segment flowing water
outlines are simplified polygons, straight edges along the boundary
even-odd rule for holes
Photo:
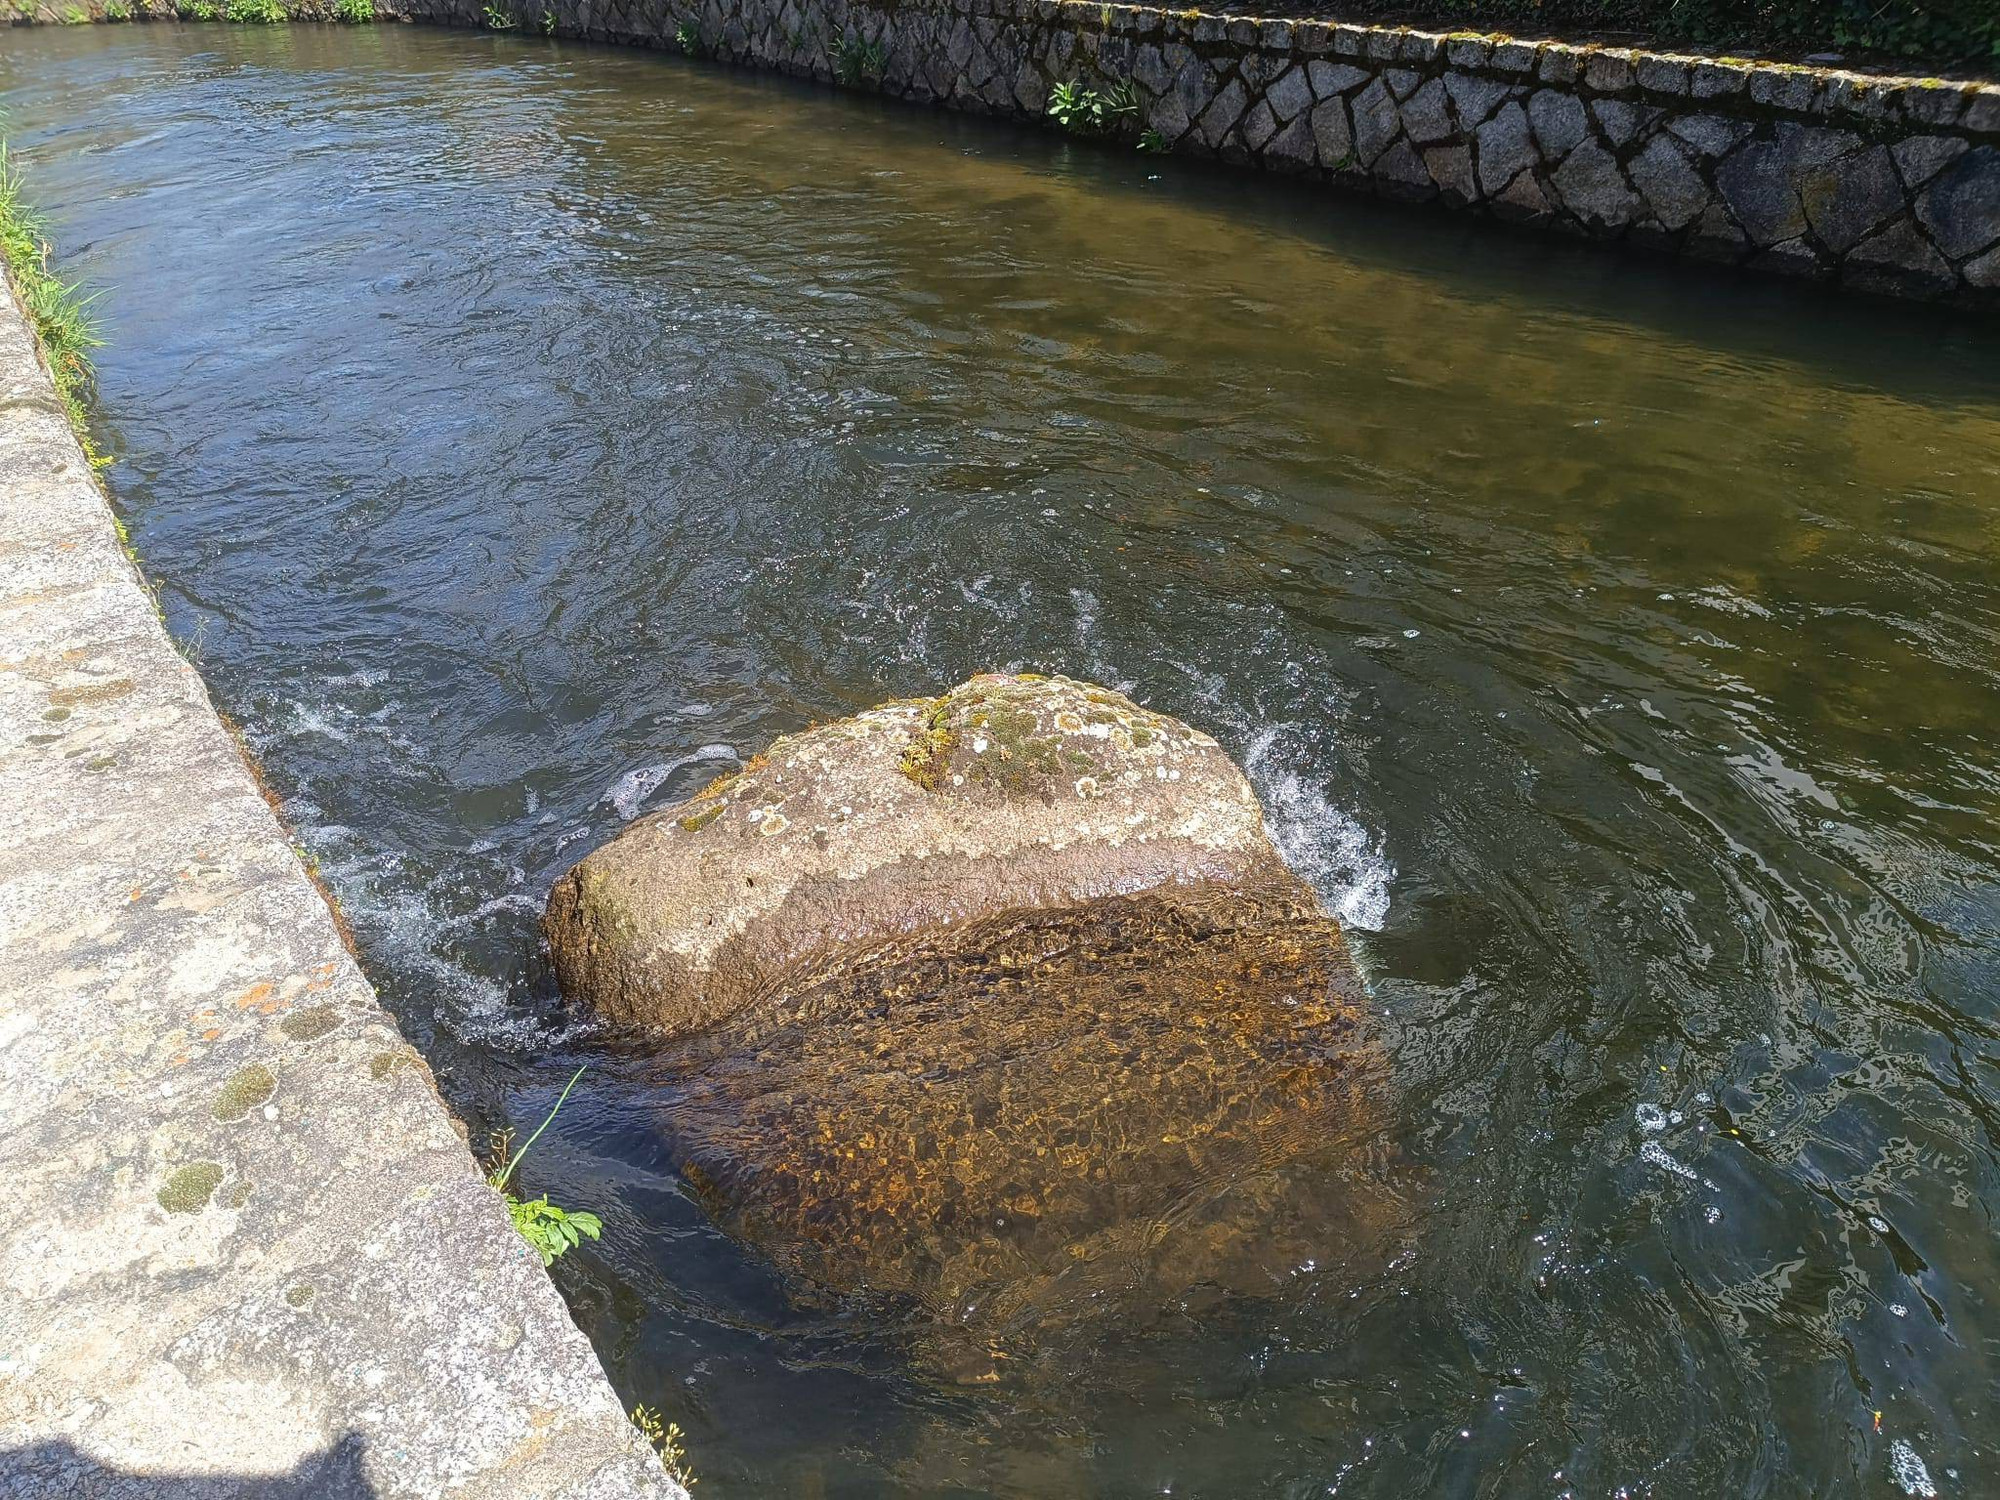
[[[603,1214],[607,1233],[556,1271],[621,1392],[681,1422],[708,1495],[1843,1496],[2000,1493],[2000,846],[2000,328],[1669,267],[644,54],[433,30],[149,26],[0,33],[0,90],[63,266],[105,289],[98,424],[113,490],[180,639],[249,736],[348,913],[375,981],[475,1128],[534,1120],[580,1061],[593,1069],[525,1171],[531,1189]],[[1093,676],[1213,732],[1248,765],[1284,847],[1349,924],[1386,1064],[1374,1134],[1352,1149],[1377,1208],[1259,1287],[1189,1292],[1162,1317],[1057,1341],[1029,1378],[966,1390],[926,1377],[881,1309],[803,1300],[702,1213],[662,1139],[663,1082],[559,1003],[537,952],[536,913],[555,874],[638,812],[684,795],[779,732],[1005,665]]]

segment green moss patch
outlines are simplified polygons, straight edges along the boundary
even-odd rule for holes
[[[239,1070],[227,1081],[215,1101],[212,1112],[217,1120],[227,1122],[240,1120],[270,1099],[276,1090],[277,1082],[274,1074],[262,1064],[252,1064]]]
[[[173,1214],[196,1214],[205,1207],[226,1173],[222,1164],[208,1161],[198,1161],[177,1169],[158,1190],[157,1200],[166,1211]]]

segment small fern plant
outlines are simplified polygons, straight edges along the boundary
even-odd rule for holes
[[[517,1152],[511,1150],[512,1131],[497,1132],[491,1139],[493,1167],[487,1179],[490,1186],[500,1193],[516,1231],[538,1252],[546,1268],[585,1238],[595,1240],[601,1238],[602,1222],[595,1214],[583,1211],[568,1211],[550,1203],[545,1194],[535,1199],[523,1199],[507,1190],[512,1177],[534,1143],[549,1126],[586,1069],[578,1067],[546,1117]]]

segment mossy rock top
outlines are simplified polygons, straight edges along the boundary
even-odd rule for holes
[[[1054,908],[1168,886],[1229,886],[1290,876],[1268,838],[1257,799],[1240,771],[1210,736],[1097,685],[1056,676],[981,674],[932,699],[901,700],[785,737],[685,802],[639,819],[564,875],[551,893],[545,925],[561,988],[616,1019],[686,1035],[743,1011],[790,972],[885,939],[953,927],[1005,910]]]

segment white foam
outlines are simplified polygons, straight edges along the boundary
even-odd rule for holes
[[[1671,1174],[1690,1180],[1698,1180],[1698,1174],[1678,1160],[1656,1140],[1648,1140],[1642,1147],[1639,1154],[1642,1161]]]
[[[1381,930],[1390,906],[1389,888],[1396,871],[1379,844],[1351,815],[1334,804],[1323,791],[1288,763],[1281,728],[1272,726],[1259,733],[1248,746],[1242,763],[1265,809],[1272,839],[1288,863],[1311,883],[1343,925],[1367,931]]]
[[[717,743],[703,746],[690,754],[668,762],[645,766],[625,772],[609,786],[599,800],[600,804],[609,801],[623,822],[632,820],[653,792],[676,771],[688,765],[707,760],[740,760],[733,746]]]
[[[1924,1461],[1907,1441],[1899,1438],[1892,1442],[1889,1453],[1890,1476],[1906,1496],[1933,1500],[1939,1493]]]

